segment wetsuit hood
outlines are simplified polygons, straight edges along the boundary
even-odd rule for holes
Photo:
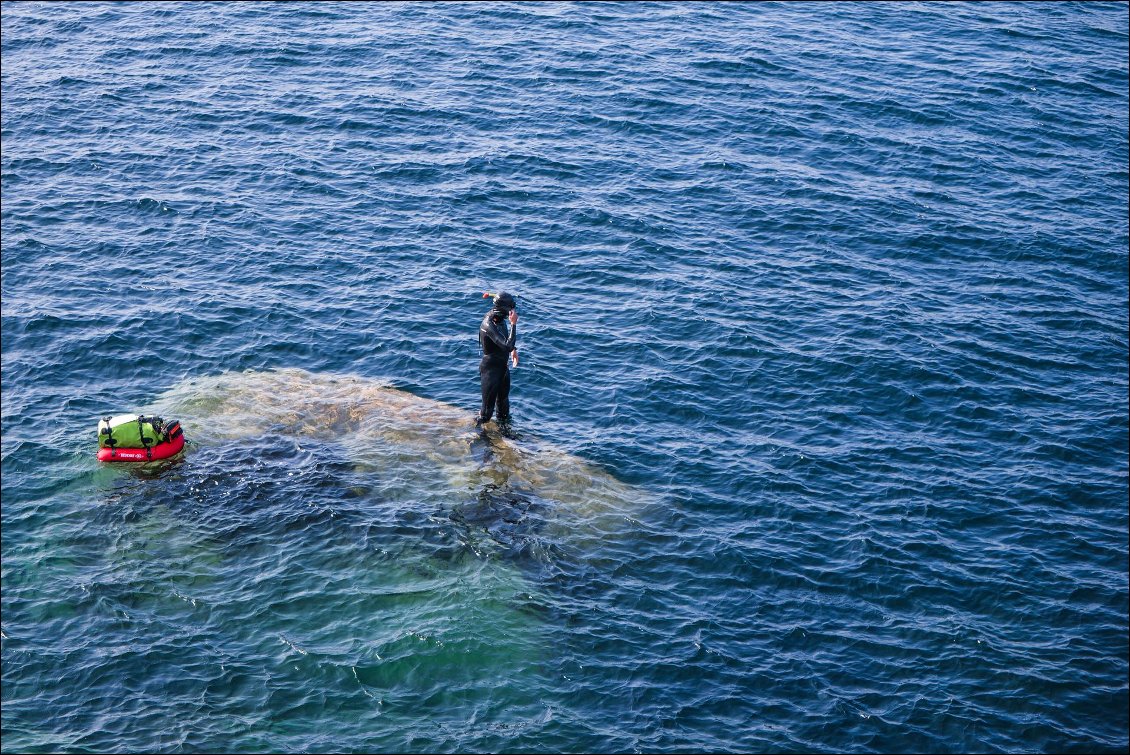
[[[500,312],[507,313],[516,308],[516,301],[514,297],[507,292],[503,292],[494,297],[493,309]]]

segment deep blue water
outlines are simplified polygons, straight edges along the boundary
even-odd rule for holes
[[[19,3],[2,4],[2,748],[4,752],[503,751],[1118,752],[1128,740],[1128,4],[763,4]],[[512,391],[516,440],[474,433],[481,292],[507,289],[519,297],[519,355]],[[181,461],[140,469],[97,464],[94,431],[99,416],[150,408],[182,418],[191,444]]]

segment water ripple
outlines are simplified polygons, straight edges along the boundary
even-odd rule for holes
[[[1128,448],[1127,10],[1125,4],[967,5],[578,4],[3,4],[2,232],[3,751],[157,751],[1123,751],[1127,750]],[[519,295],[521,366],[513,372],[516,439],[474,433],[481,292],[503,288]],[[131,469],[96,465],[91,451],[97,417],[142,409],[183,419],[190,451],[175,463]]]

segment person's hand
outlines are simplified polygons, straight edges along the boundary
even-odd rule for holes
[[[510,310],[508,317],[510,324],[515,324],[518,320],[518,316],[516,310]]]
[[[511,352],[512,363],[514,367],[518,367],[518,352],[516,348]]]

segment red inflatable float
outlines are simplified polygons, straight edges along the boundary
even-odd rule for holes
[[[165,459],[173,456],[181,451],[186,443],[182,432],[167,442],[159,443],[149,448],[100,448],[97,455],[98,460],[104,462],[145,462]]]

